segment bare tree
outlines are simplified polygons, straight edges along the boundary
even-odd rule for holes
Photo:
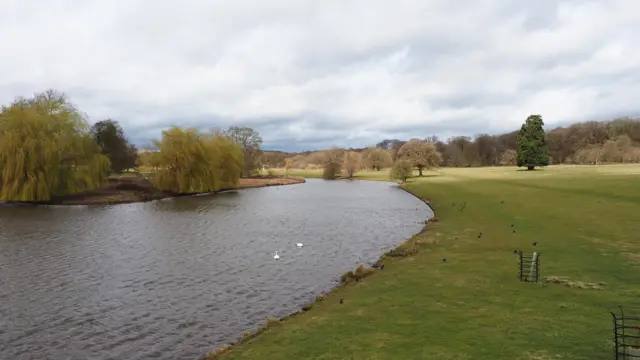
[[[425,169],[437,168],[442,161],[442,156],[436,149],[435,144],[417,139],[411,139],[398,150],[398,158],[409,160],[413,166],[417,168],[419,172],[419,176],[423,176],[422,171]]]
[[[329,150],[324,153],[323,170],[323,178],[329,180],[337,178],[340,173],[342,169],[343,159],[343,155],[344,151],[338,148],[334,148]]]
[[[292,158],[288,158],[284,160],[285,175],[286,174],[287,176],[289,171],[292,167],[293,163],[293,159]]]
[[[516,151],[511,149],[508,149],[502,153],[500,161],[500,165],[516,165],[516,161],[517,155]]]
[[[244,162],[244,168],[242,174],[244,176],[249,176],[255,172],[260,167],[259,160],[262,153],[260,147],[263,141],[258,132],[251,128],[247,127],[243,127],[232,126],[221,133],[230,139],[234,143],[240,146],[243,150]]]
[[[382,148],[375,148],[371,147],[364,150],[361,155],[361,168],[371,169],[378,171],[383,168],[391,166],[393,164],[391,155],[389,151]]]
[[[355,152],[351,151],[349,151],[344,154],[343,170],[350,180],[356,172],[359,158],[359,154]]]

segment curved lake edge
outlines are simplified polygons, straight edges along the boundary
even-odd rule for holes
[[[313,305],[324,300],[325,296],[345,286],[351,285],[349,282],[342,283],[342,282],[316,297],[312,302],[304,306],[299,310],[279,318],[270,318],[265,320],[262,325],[258,325],[257,329],[246,332],[236,340],[226,344],[217,347],[201,356],[195,360],[214,360],[230,351],[235,347],[246,343],[256,338],[271,328],[282,325],[282,323],[299,315],[303,314],[312,310]],[[437,222],[438,220],[434,206],[428,200],[421,197],[404,186],[406,184],[398,184],[392,181],[377,179],[339,179],[331,181],[370,181],[387,182],[396,184],[397,188],[402,190],[416,198],[425,204],[431,211],[433,216],[425,220],[423,228],[421,230],[384,253],[374,262],[373,266],[375,266],[373,274],[379,270],[377,267],[388,255],[391,252],[405,246],[418,235],[425,233],[430,222]]]
[[[154,188],[138,186],[134,189],[129,188],[121,189],[117,189],[118,183],[114,186],[89,192],[75,194],[68,196],[62,196],[51,201],[35,202],[4,202],[0,201],[0,206],[49,206],[53,205],[60,206],[118,205],[125,204],[142,203],[174,198],[199,196],[214,195],[220,193],[255,188],[301,184],[307,181],[301,177],[279,176],[265,176],[259,177],[241,178],[237,188],[227,188],[212,192],[180,194],[165,192]],[[126,182],[127,180],[118,179],[114,182]]]

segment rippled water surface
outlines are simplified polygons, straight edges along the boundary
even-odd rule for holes
[[[431,210],[420,201],[392,184],[382,182],[309,180],[306,184],[246,190],[215,195],[166,200],[142,204],[90,207],[0,207],[0,359],[79,359],[181,359],[194,360],[217,345],[231,341],[270,317],[280,317],[296,310],[336,284],[341,273],[354,268],[359,263],[372,263],[383,252],[419,231],[425,219],[432,215]],[[279,261],[272,259],[276,249],[281,256]],[[305,247],[297,248],[296,242],[303,242]]]

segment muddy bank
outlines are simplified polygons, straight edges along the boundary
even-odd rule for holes
[[[240,178],[239,189],[254,188],[273,186],[289,185],[302,183],[306,182],[304,178],[290,177],[284,177],[273,176],[269,177],[262,177]]]
[[[191,196],[199,194],[183,194],[168,192],[154,188],[152,183],[149,179],[139,176],[134,177],[114,178],[110,178],[107,186],[102,189],[65,196],[58,196],[54,197],[49,201],[37,203],[34,205],[109,205],[151,201],[173,197]],[[228,191],[240,189],[297,184],[306,182],[303,178],[283,177],[272,176],[270,177],[263,177],[241,178],[237,189],[222,189],[218,191]]]

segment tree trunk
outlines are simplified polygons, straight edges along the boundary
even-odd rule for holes
[[[422,177],[423,176],[422,171],[422,167],[418,167],[419,172],[419,176]]]
[[[529,171],[534,170],[534,166],[527,166],[527,170]]]

